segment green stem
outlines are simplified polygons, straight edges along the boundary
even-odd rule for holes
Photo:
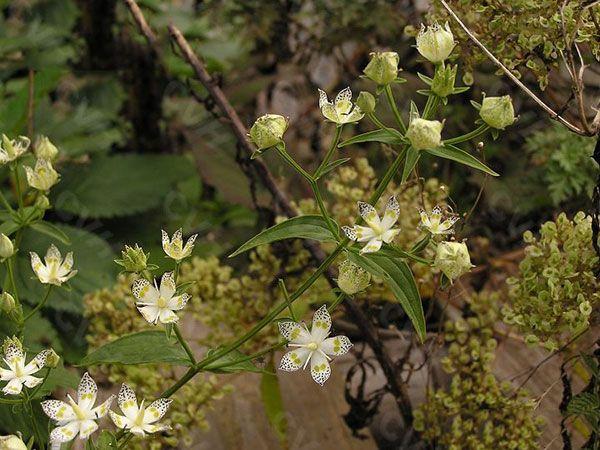
[[[341,292],[328,308],[328,310],[330,313],[334,311],[337,306],[346,298],[346,294],[342,293]]]
[[[121,444],[120,443],[118,449],[125,449],[128,442],[133,438],[133,434],[130,433],[126,435]]]
[[[3,193],[0,190],[0,201],[9,212],[14,212],[14,210],[10,204],[7,200]]]
[[[382,129],[389,129],[389,127],[388,127],[376,117],[374,113],[368,113],[367,116],[376,126]]]
[[[297,171],[301,175],[310,183],[313,183],[314,181],[313,177],[300,166],[289,154],[286,150],[284,146],[276,146],[279,153],[289,165]]]
[[[328,165],[331,158],[333,154],[336,150],[342,133],[343,125],[336,126],[336,133],[334,138],[329,149],[321,163],[318,167],[312,177],[316,180],[320,177],[324,168]]]
[[[0,404],[9,404],[14,405],[19,404],[23,403],[21,402],[23,401],[10,399],[0,398]]]
[[[280,342],[269,347],[242,358],[236,359],[235,364],[253,360],[278,349],[283,347],[288,343],[284,341],[285,342]],[[215,366],[211,366],[211,370],[219,369],[228,366],[232,363],[229,361],[219,365]]]
[[[289,294],[285,285],[284,279],[280,279],[279,278],[278,283],[286,301],[289,301]],[[290,303],[288,308],[292,319],[294,322],[298,322],[294,311],[292,307],[291,303]]]
[[[52,289],[52,285],[49,285],[46,291],[46,293],[44,297],[34,308],[34,309],[27,314],[22,321],[23,324],[44,306],[48,299],[51,291]]]
[[[178,381],[169,388],[162,393],[160,397],[163,398],[168,398],[176,392],[195,376],[200,370],[195,366],[189,369]]]
[[[19,168],[17,164],[14,165],[15,182],[15,186],[19,208],[21,211],[23,208],[23,200],[21,190]]]
[[[176,261],[176,264],[174,270],[174,280],[176,284],[179,274],[179,270],[181,262],[182,261]]]
[[[13,257],[9,257],[6,261],[8,275],[9,275],[10,284],[11,282],[13,292],[12,293],[14,297],[17,304],[19,304],[19,297],[14,275],[14,271],[12,263]]]
[[[35,416],[29,395],[24,391],[23,394],[25,398],[25,403],[26,407],[29,411],[31,421],[32,425],[35,442],[37,442],[40,449],[43,448],[43,441],[41,437],[40,430],[38,429],[38,425],[36,421]]]
[[[339,237],[337,228],[328,214],[321,194],[320,189],[316,181],[312,181],[310,184],[320,211],[327,225],[329,230],[337,240],[338,236]]]
[[[466,134],[453,138],[443,141],[443,144],[455,144],[464,142],[475,138],[483,134],[488,131],[490,127],[486,124],[481,124],[478,128]]]
[[[187,342],[182,335],[179,327],[177,323],[173,324],[173,329],[178,340],[181,345],[185,351],[193,366],[194,365],[196,364],[196,360],[194,354],[189,346]]]
[[[394,115],[401,132],[404,134],[406,131],[406,127],[397,106],[394,98],[391,86],[389,84],[385,86],[385,91],[386,97]]]

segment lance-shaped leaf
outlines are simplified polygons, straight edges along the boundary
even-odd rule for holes
[[[424,150],[433,155],[455,161],[479,170],[493,176],[499,176],[499,174],[494,171],[469,153],[459,148],[452,145],[444,145],[446,146]]]
[[[392,258],[378,254],[379,253],[361,255],[352,251],[347,254],[350,260],[375,276],[382,278],[391,290],[411,321],[421,341],[425,340],[426,326],[423,308],[420,296],[412,273],[406,262],[398,258]]]
[[[345,147],[349,145],[368,142],[377,142],[395,145],[403,144],[405,142],[404,138],[400,132],[392,128],[381,129],[367,132],[353,137],[343,142],[338,145],[339,148]]]
[[[249,240],[229,256],[233,257],[259,246],[286,239],[296,238],[317,240],[323,242],[328,241],[335,242],[336,240],[322,217],[317,215],[305,215],[288,219],[263,231]]]

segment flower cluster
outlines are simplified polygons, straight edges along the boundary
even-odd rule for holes
[[[600,303],[599,283],[595,275],[598,268],[599,260],[592,246],[592,235],[591,218],[580,211],[570,221],[563,212],[555,221],[542,224],[539,239],[529,231],[524,233],[523,238],[526,244],[524,258],[519,265],[519,276],[507,280],[509,287],[509,303],[502,311],[505,322],[515,326],[526,335],[526,341],[533,344],[538,342],[553,351],[575,334],[584,330],[588,327],[593,308]]]
[[[492,364],[497,343],[493,336],[493,326],[498,317],[497,308],[498,297],[494,294],[482,293],[469,298],[468,303],[472,315],[454,322],[447,322],[445,326],[445,340],[449,344],[448,355],[442,361],[442,368],[453,377],[448,388],[428,392],[427,399],[414,413],[414,427],[428,443],[433,443],[444,448],[473,450],[485,448],[533,450],[539,448],[538,440],[541,434],[541,419],[534,418],[535,402],[528,399],[526,393],[520,389],[515,396],[510,383],[500,383],[492,373]]]

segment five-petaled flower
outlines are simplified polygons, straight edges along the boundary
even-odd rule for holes
[[[25,364],[26,359],[26,355],[18,344],[12,342],[7,345],[4,354],[4,361],[9,369],[0,368],[0,380],[9,382],[1,390],[8,395],[16,395],[20,394],[24,385],[29,388],[33,388],[41,383],[44,379],[32,376],[45,366],[46,360],[49,350],[45,350],[39,353],[27,364]]]
[[[327,95],[323,90],[319,89],[319,107],[324,117],[333,122],[339,125],[356,122],[363,118],[364,114],[359,107],[354,105],[351,101],[352,93],[349,86],[338,93],[333,103],[329,101]]]
[[[178,262],[191,255],[197,235],[196,233],[190,237],[183,246],[182,229],[178,229],[173,235],[171,240],[166,232],[162,229],[162,247],[167,256]]]
[[[58,426],[51,431],[50,438],[50,443],[59,443],[71,441],[78,435],[80,439],[87,439],[92,433],[98,429],[97,420],[105,416],[108,412],[115,396],[111,395],[105,402],[94,408],[96,401],[98,389],[96,384],[87,372],[81,378],[77,392],[77,402],[68,394],[68,403],[58,400],[48,400],[41,403],[42,408],[46,415],[55,421]]]
[[[388,244],[392,242],[396,235],[400,232],[400,228],[393,228],[397,221],[399,216],[399,205],[395,196],[391,196],[387,203],[383,219],[380,218],[373,206],[363,202],[358,202],[359,213],[368,226],[364,226],[356,225],[352,227],[344,226],[343,230],[348,238],[354,241],[368,243],[362,248],[361,253],[370,253],[377,252],[381,247],[383,242]]]
[[[310,361],[312,379],[321,385],[325,383],[331,374],[330,361],[332,356],[344,355],[353,346],[348,337],[343,336],[328,337],[331,329],[331,318],[325,304],[314,313],[310,332],[306,325],[290,321],[279,322],[280,333],[289,341],[289,347],[295,347],[294,349],[286,353],[281,360],[279,368],[285,371],[295,371],[301,368],[305,369]]]
[[[137,300],[136,305],[139,311],[148,322],[155,324],[159,322],[164,324],[176,322],[179,318],[174,311],[181,310],[186,304],[190,297],[187,293],[176,295],[176,284],[174,278],[173,272],[167,272],[162,275],[160,287],[156,286],[156,280],[153,286],[147,279],[139,279],[135,281],[132,287],[132,293]]]
[[[0,147],[0,164],[5,164],[9,162],[13,161],[19,157],[27,151],[30,145],[30,139],[25,136],[20,136],[16,139],[13,140],[8,138],[4,133],[2,136],[2,143]]]
[[[151,403],[148,407],[144,408],[144,401],[138,406],[136,396],[134,392],[127,384],[123,384],[118,395],[117,402],[124,415],[120,415],[110,411],[110,416],[115,425],[120,428],[129,431],[133,434],[144,437],[146,433],[152,433],[169,430],[170,426],[165,424],[155,423],[164,416],[172,400],[161,398]]]
[[[420,214],[421,222],[420,226],[428,231],[433,235],[441,235],[452,234],[453,230],[452,228],[458,219],[458,216],[454,214],[444,214],[440,206],[435,206],[429,214],[424,210],[420,210]]]
[[[72,270],[73,264],[73,253],[69,251],[63,260],[60,252],[53,243],[47,251],[44,259],[46,264],[43,264],[38,254],[34,252],[30,252],[32,268],[41,283],[59,286],[77,274],[77,270]]]
[[[26,176],[28,183],[31,187],[40,191],[47,191],[58,182],[60,177],[57,171],[53,167],[49,160],[38,158],[34,167],[25,166]]]

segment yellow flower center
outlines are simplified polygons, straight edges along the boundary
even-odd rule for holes
[[[162,309],[166,308],[167,304],[167,300],[164,297],[160,296],[157,302],[157,306]]]
[[[305,346],[312,351],[316,351],[318,348],[318,344],[315,342],[311,342]]]

